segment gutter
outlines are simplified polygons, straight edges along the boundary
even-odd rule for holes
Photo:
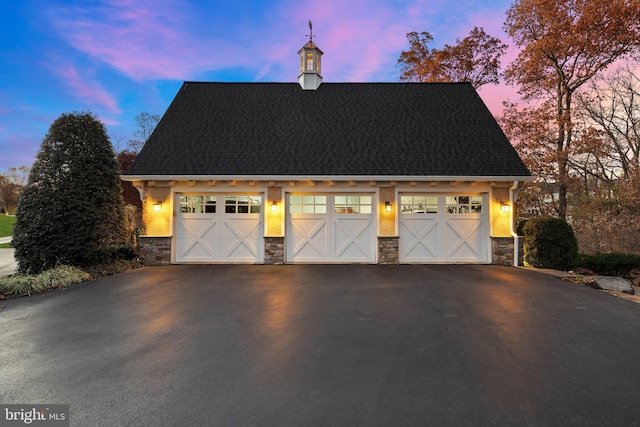
[[[514,240],[514,256],[513,265],[518,268],[519,256],[519,237],[514,228],[515,211],[515,207],[516,193],[518,189],[519,181],[514,181],[514,184],[510,187],[509,192],[510,204],[512,207],[511,211],[510,226],[510,233]]]

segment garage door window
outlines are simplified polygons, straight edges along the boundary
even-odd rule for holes
[[[446,209],[447,214],[478,214],[482,213],[482,196],[446,196]]]
[[[225,196],[225,213],[230,214],[258,214],[261,212],[262,196]]]
[[[327,196],[321,195],[308,195],[304,196],[298,195],[292,195],[289,199],[289,213],[296,214],[302,213],[307,214],[327,214]]]
[[[180,212],[183,213],[197,214],[210,213],[216,213],[216,196],[196,196],[184,195],[180,197]]]
[[[401,212],[404,214],[438,214],[438,196],[409,195],[401,195]]]
[[[335,198],[335,213],[342,214],[372,214],[372,196],[366,195],[337,195]]]

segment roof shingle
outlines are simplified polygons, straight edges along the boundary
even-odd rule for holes
[[[297,83],[209,83],[185,82],[126,175],[193,175],[352,176],[530,176],[529,172],[472,86],[466,83],[324,83],[316,90],[302,90]]]

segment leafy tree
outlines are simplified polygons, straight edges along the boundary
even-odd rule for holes
[[[411,32],[407,34],[407,39],[410,45],[410,50],[402,52],[398,61],[401,66],[402,73],[400,79],[405,81],[428,82],[449,82],[460,81],[469,82],[476,88],[488,83],[498,84],[500,76],[500,58],[505,54],[507,47],[499,39],[490,36],[481,28],[475,27],[468,36],[461,40],[457,38],[455,46],[445,45],[443,49],[429,49],[428,45],[434,40],[429,32]]]
[[[0,174],[0,212],[4,212],[8,215],[12,210],[17,203],[17,195],[16,188],[15,184],[11,183],[4,175]]]
[[[103,124],[90,113],[62,114],[54,121],[43,141],[29,177],[29,181],[19,198],[13,243],[19,270],[25,273],[37,273],[60,264],[83,266],[105,261],[114,247],[126,241],[123,223],[123,204],[118,174],[119,170],[112,147]]]
[[[131,149],[134,154],[139,152],[143,147],[153,132],[156,126],[162,117],[156,114],[150,114],[146,112],[141,112],[134,117],[138,128],[134,133],[135,139],[129,140],[127,144]]]
[[[17,168],[13,167],[8,169],[6,173],[0,175],[0,202],[7,215],[11,212],[15,211],[19,195],[24,185],[26,178],[29,173],[29,168],[25,166],[22,166]]]
[[[516,103],[505,102],[502,116],[498,118],[500,125],[522,159],[532,173],[536,177],[535,181],[521,183],[516,204],[516,210],[523,219],[537,217],[558,216],[558,203],[556,189],[557,176],[556,163],[556,152],[554,148],[555,134],[553,105],[547,102],[534,106],[519,107]]]
[[[558,207],[560,217],[566,217],[570,152],[572,148],[575,121],[573,106],[573,98],[576,91],[615,61],[638,52],[640,41],[640,8],[635,0],[515,0],[507,12],[504,29],[521,50],[517,58],[508,68],[505,74],[508,83],[519,86],[519,91],[525,100],[547,100],[553,102],[555,119],[555,165],[557,169]]]

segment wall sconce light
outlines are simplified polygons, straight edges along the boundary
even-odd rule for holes
[[[153,204],[153,208],[154,212],[160,212],[162,209],[162,203],[161,201],[157,201]]]
[[[392,206],[390,202],[388,201],[386,201],[385,204],[385,211],[388,213],[392,212]]]
[[[506,213],[510,212],[511,208],[511,206],[506,202],[501,202],[500,207],[501,212]]]
[[[271,205],[271,211],[272,213],[276,213],[277,211],[277,202],[275,201],[273,201]]]

